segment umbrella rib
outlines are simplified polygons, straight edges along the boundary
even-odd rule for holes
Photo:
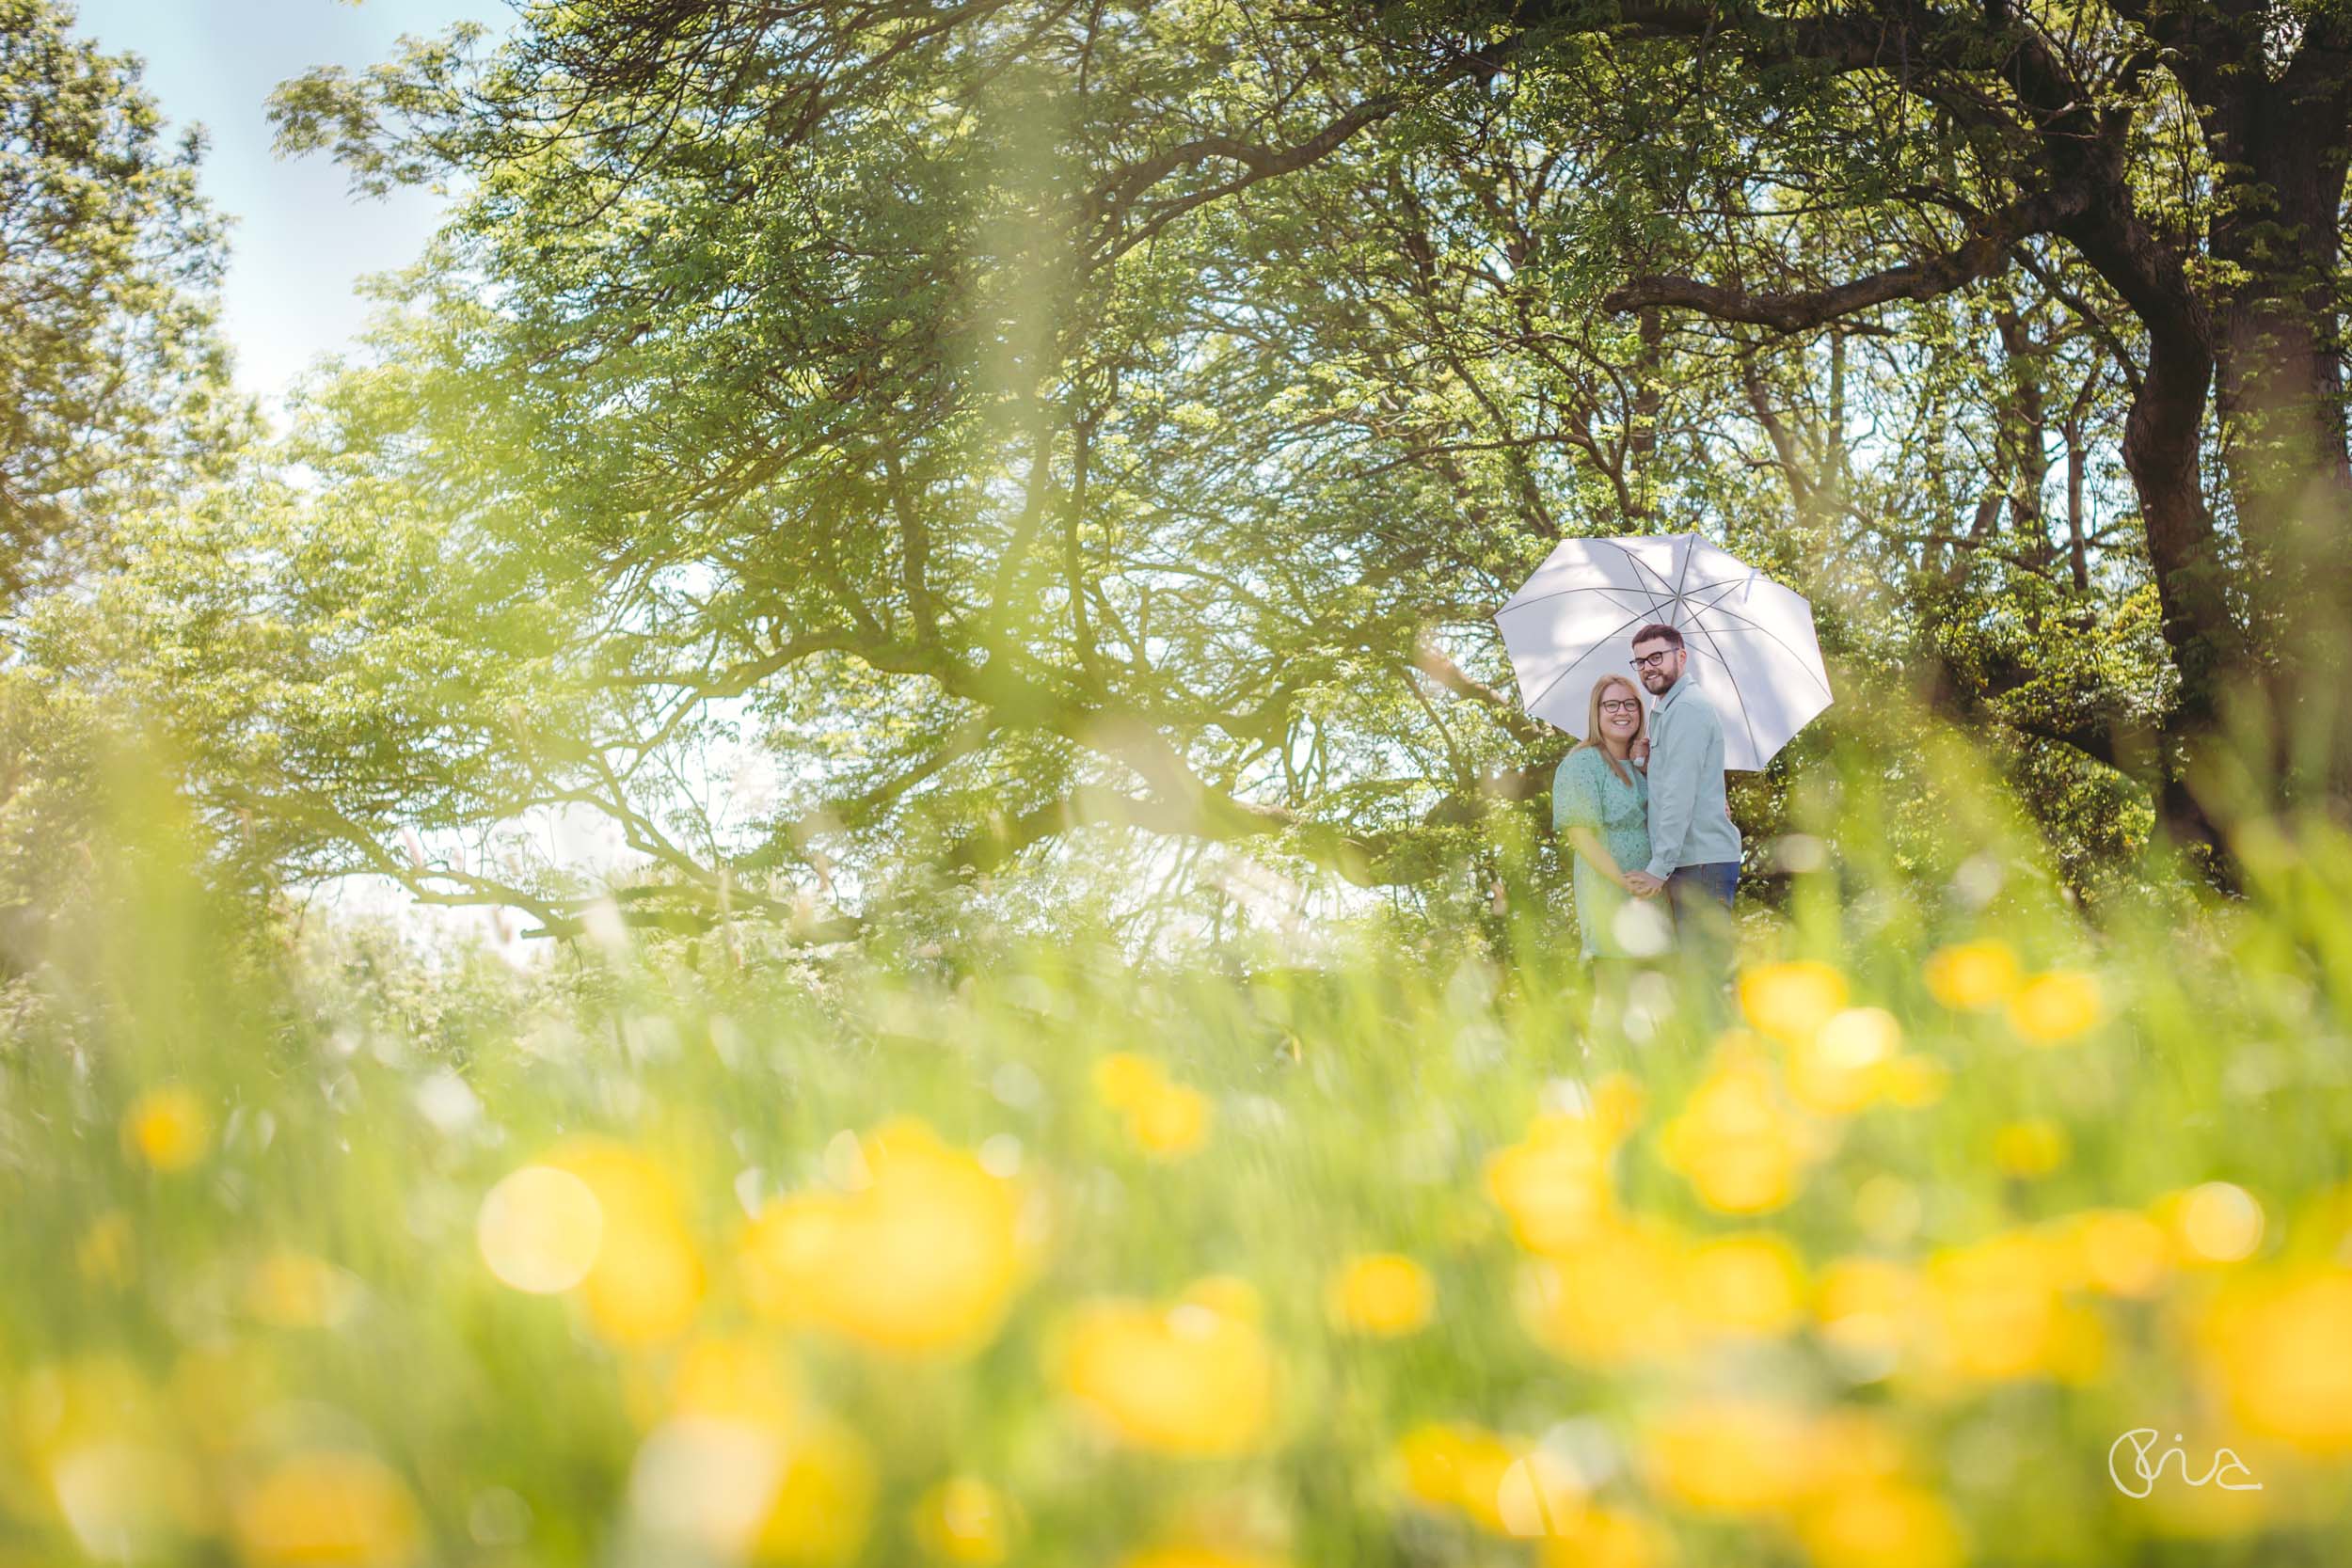
[[[1791,660],[1821,688],[1825,698],[1835,703],[1835,694],[1822,674],[1817,673],[1801,650],[1796,649],[1770,628],[1736,612],[1718,609],[1719,612],[1773,641]]]
[[[1558,591],[1525,600],[1516,600],[1499,609],[1489,619],[1498,620],[1502,614],[1555,597],[1582,593],[1624,594],[1629,591],[1617,585],[1580,587]],[[1631,592],[1649,593],[1646,589],[1637,587]]]
[[[1772,641],[1802,669],[1821,686],[1825,696],[1834,702],[1835,696],[1824,677],[1815,672],[1800,651],[1793,648],[1776,633],[1767,626],[1737,611],[1725,609],[1718,602],[1710,602],[1705,609],[1734,620]]]
[[[1726,597],[1732,589],[1746,586],[1750,579],[1744,578],[1713,579],[1690,590],[1685,597],[1694,600],[1698,594],[1719,589],[1724,591],[1715,599],[1707,601],[1705,607],[1711,608]]]
[[[1627,547],[1614,539],[1600,539],[1594,543],[1607,545],[1617,550],[1635,567],[1637,574],[1645,572],[1665,589],[1670,598],[1662,602],[1645,587],[1639,590],[1651,597],[1650,610],[1655,611],[1662,609],[1672,610],[1675,591],[1667,585],[1664,578],[1644,562]]]
[[[1533,713],[1535,704],[1541,701],[1581,659],[1573,660],[1565,667],[1536,694],[1523,703],[1523,710]],[[1645,610],[1599,637],[1593,639],[1591,645],[1596,647],[1641,621],[1651,610]]]
[[[1723,601],[1742,585],[1752,586],[1758,574],[1752,568],[1745,578],[1711,579],[1690,589],[1687,579],[1699,536],[1693,533],[1674,584],[1616,539],[1594,539],[1589,544],[1613,547],[1632,566],[1635,576],[1629,590],[1647,599],[1647,608],[1588,643],[1585,655],[1570,661],[1523,705],[1531,714],[1592,651],[1636,624],[1645,615],[1686,613],[1690,629],[1705,641],[1706,647],[1694,649],[1723,669],[1751,749],[1761,758],[1762,750],[1738,675],[1720,644],[1719,630],[1703,618],[1711,610],[1754,634],[1765,637],[1820,687],[1826,699],[1836,701],[1826,680],[1808,658],[1767,625],[1725,607]],[[1505,613],[1553,599],[1581,594],[1623,594],[1629,592],[1627,585],[1608,584],[1565,588],[1506,605],[1489,616],[1498,626]],[[1696,596],[1710,590],[1721,590],[1704,601]],[[1720,635],[1732,635],[1730,628],[1720,628]]]
[[[1694,624],[1700,612],[1715,611],[1752,626],[1768,637],[1775,635],[1760,624],[1736,611],[1724,608],[1724,600],[1729,597],[1731,589],[1743,585],[1738,578],[1727,581],[1704,585],[1685,601],[1692,610]],[[1724,590],[1713,598],[1703,602],[1698,601],[1695,594],[1709,588],[1721,588]],[[1794,657],[1800,657],[1783,641],[1781,646]]]
[[[1738,703],[1740,714],[1752,749],[1756,752],[1760,762],[1764,760],[1762,748],[1756,740],[1743,694],[1740,690],[1737,674],[1733,671],[1729,661],[1724,658],[1719,644],[1715,643],[1713,631],[1700,625],[1694,617],[1692,626],[1708,639],[1714,657],[1724,668],[1733,694]]]

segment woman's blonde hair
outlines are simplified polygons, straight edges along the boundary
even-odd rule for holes
[[[1587,736],[1574,750],[1596,748],[1600,750],[1605,762],[1621,782],[1630,785],[1633,780],[1622,761],[1602,745],[1601,704],[1605,693],[1613,687],[1622,687],[1637,702],[1635,728],[1628,739],[1629,747],[1645,737],[1647,715],[1645,706],[1641,705],[1641,693],[1629,677],[1614,673],[1599,676],[1592,689],[1589,705]]]

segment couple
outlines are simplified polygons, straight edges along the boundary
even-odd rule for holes
[[[1690,657],[1679,630],[1652,623],[1633,634],[1630,666],[1657,703],[1645,719],[1642,695],[1626,674],[1605,674],[1593,687],[1587,736],[1556,770],[1553,793],[1555,827],[1574,847],[1574,896],[1586,960],[1628,960],[1656,957],[1669,927],[1684,960],[1719,983],[1730,968],[1730,915],[1741,855],[1741,841],[1728,816],[1724,779],[1724,743],[1718,713],[1686,676]],[[1636,898],[1665,913],[1662,920],[1628,907]]]

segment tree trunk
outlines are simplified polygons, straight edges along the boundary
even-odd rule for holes
[[[2021,554],[2045,569],[2053,557],[2044,505],[2050,466],[2047,443],[2047,401],[2043,386],[2048,345],[2038,340],[2007,301],[1995,307],[1993,319],[2003,347],[2006,404],[2000,425],[2002,439],[2012,448],[2004,464],[2012,477],[2008,502],[2012,530],[2019,537]]]
[[[2090,578],[2085,523],[2085,481],[2088,453],[2079,426],[2070,424],[2066,430],[2068,553],[2071,581],[2077,594],[2089,593]]]
[[[2264,193],[2249,193],[2214,226],[2214,254],[2236,271],[2237,284],[2224,299],[2217,325],[2218,401],[2228,484],[2256,575],[2255,623],[2272,657],[2266,683],[2280,752],[2272,760],[2290,796],[2316,792],[2352,801],[2352,734],[2340,719],[2345,682],[2352,677],[2352,464],[2347,463],[2340,323],[2330,296],[2344,176],[2344,149],[2305,145],[2272,148]]]
[[[2251,619],[2262,658],[2266,726],[2279,743],[2269,766],[2290,798],[2315,792],[2352,803],[2352,729],[2339,718],[2352,668],[2352,462],[2347,462],[2342,327],[2336,294],[2342,206],[2352,150],[2352,60],[2330,24],[2317,22],[2283,70],[2268,70],[2264,35],[2249,24],[2210,33],[2192,83],[2209,150],[2229,175],[2207,238],[2223,287],[2216,303],[2213,336],[2223,466],[2252,576]]]
[[[2214,373],[2210,320],[2180,261],[2131,210],[2127,189],[2112,183],[2066,231],[2091,265],[2115,287],[2148,331],[2148,360],[2125,421],[2122,456],[2137,496],[2160,609],[2161,629],[2179,684],[2158,744],[2156,806],[2161,822],[2176,842],[2219,851],[2219,834],[2189,785],[2203,752],[2220,743],[2219,720],[2226,679],[2242,665],[2247,646],[2228,601],[2230,576],[2202,489],[2200,451],[2207,396]]]

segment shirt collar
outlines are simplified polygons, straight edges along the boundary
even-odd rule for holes
[[[1682,676],[1657,701],[1652,709],[1653,716],[1663,713],[1667,707],[1674,704],[1690,684],[1691,678],[1687,667]]]

